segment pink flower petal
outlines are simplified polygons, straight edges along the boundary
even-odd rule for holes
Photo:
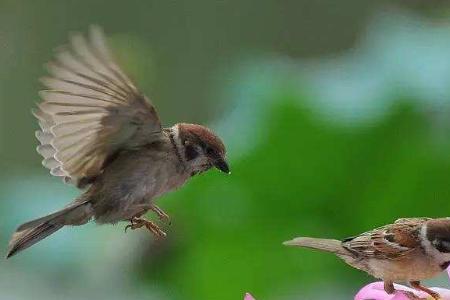
[[[382,297],[385,297],[385,293],[383,289],[383,283],[381,282],[375,282],[367,285],[362,288],[355,296],[354,300],[361,300],[372,299],[376,300],[385,299]]]
[[[382,282],[375,282],[367,285],[360,290],[356,295],[354,299],[357,300],[366,300],[370,299],[377,300],[409,300],[406,298],[401,298],[404,297],[403,293],[396,293],[392,295],[388,295],[384,290],[384,283]]]
[[[423,292],[420,292],[408,287],[401,285],[394,284],[396,291],[393,295],[387,294],[384,290],[384,282],[375,282],[367,285],[360,290],[355,296],[354,300],[409,300],[407,296],[400,291],[406,291],[413,292],[417,296],[421,298],[429,299],[430,297],[429,295]],[[443,300],[450,300],[450,290],[441,288],[431,288],[440,294]]]
[[[255,299],[250,293],[246,293],[244,299],[245,300],[255,300]]]

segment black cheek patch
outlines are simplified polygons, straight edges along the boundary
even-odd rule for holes
[[[186,160],[190,161],[191,160],[197,158],[199,154],[193,146],[189,145],[185,147],[185,154]]]
[[[436,249],[440,252],[445,253],[450,253],[450,241],[444,240],[436,240],[432,243],[434,244]]]
[[[446,262],[440,265],[441,269],[444,270],[448,268],[450,264],[450,261]]]

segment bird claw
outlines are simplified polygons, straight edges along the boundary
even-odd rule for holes
[[[419,281],[411,281],[410,283],[413,288],[420,291],[424,292],[431,296],[433,299],[437,300],[441,299],[440,295],[436,292],[422,285],[421,285]],[[420,300],[425,299],[429,299],[428,297],[426,298],[420,298],[416,296],[415,297],[417,298],[412,298],[408,295],[406,296],[412,300],[416,300],[416,299]]]
[[[400,291],[410,300],[425,300],[428,298],[423,298],[416,296],[413,292],[407,291]]]
[[[125,233],[129,228],[133,230],[140,228],[145,226],[149,231],[153,233],[156,237],[160,238],[164,238],[168,235],[158,227],[156,224],[151,221],[144,218],[135,218],[137,217],[130,219],[130,224],[127,225],[124,230],[125,230]]]
[[[155,212],[161,221],[170,225],[171,225],[171,220],[168,214],[163,211],[162,209],[155,205],[153,205],[149,208],[154,212]]]

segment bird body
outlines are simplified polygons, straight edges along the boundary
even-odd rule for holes
[[[219,137],[206,127],[196,124],[178,123],[168,128],[163,128],[152,102],[140,92],[112,58],[101,30],[97,27],[92,27],[88,41],[81,35],[73,35],[70,46],[57,53],[55,60],[47,65],[51,76],[41,80],[48,89],[40,93],[42,100],[34,114],[39,121],[40,129],[35,133],[40,143],[37,150],[44,158],[43,165],[49,169],[51,174],[82,189],[83,193],[61,210],[21,225],[12,236],[7,258],[30,246],[67,225],[82,225],[93,219],[99,224],[129,221],[127,228],[137,229],[144,226],[158,236],[166,236],[155,223],[141,217],[151,209],[162,219],[169,218],[154,202],[156,198],[183,185],[191,177],[215,167],[228,174],[229,168],[225,160],[225,146]]]
[[[405,258],[391,260],[371,259],[366,263],[361,263],[361,261],[355,260],[346,262],[361,270],[365,271],[376,278],[388,281],[397,282],[404,282],[419,281],[433,278],[445,270],[434,258],[430,257],[421,250],[417,249]]]
[[[334,253],[352,267],[362,270],[376,278],[382,279],[385,283],[385,288],[388,293],[394,292],[393,282],[410,282],[413,287],[430,293],[433,297],[438,297],[435,293],[420,285],[420,281],[434,277],[447,268],[450,263],[450,219],[444,218],[439,219],[423,218],[402,218],[393,223],[341,241],[330,239],[323,239],[304,237],[300,237],[284,243],[286,245],[309,248]]]
[[[93,215],[97,223],[115,223],[124,220],[130,219],[141,212],[146,212],[153,203],[153,200],[165,193],[176,189],[184,184],[191,176],[191,171],[178,157],[168,136],[163,139],[153,144],[149,147],[143,147],[137,150],[126,151],[119,154],[117,158],[110,164],[93,184],[86,193],[92,205],[93,211]]]

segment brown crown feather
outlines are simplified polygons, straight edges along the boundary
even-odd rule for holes
[[[181,123],[178,124],[179,128],[179,132],[180,138],[182,142],[189,141],[196,142],[200,144],[204,144],[212,148],[219,154],[223,157],[225,156],[226,152],[225,146],[220,138],[208,128],[204,126],[196,124]]]

